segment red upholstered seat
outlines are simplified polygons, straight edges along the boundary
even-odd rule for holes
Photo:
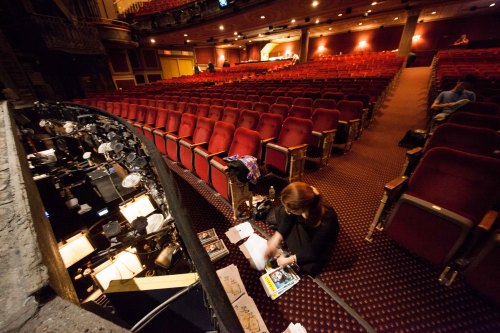
[[[251,101],[239,100],[237,106],[240,110],[252,110],[253,104]]]
[[[166,101],[165,104],[165,108],[169,110],[173,110],[171,111],[177,110],[177,102],[175,101]]]
[[[263,95],[265,96],[261,96],[260,101],[262,103],[268,103],[270,105],[274,104],[276,102],[276,98],[275,96]]]
[[[274,114],[279,114],[285,119],[288,115],[289,108],[288,105],[284,104],[272,104],[270,107],[268,112]]]
[[[183,112],[186,113],[195,114],[196,116],[198,105],[194,103],[186,103],[185,107]]]
[[[191,171],[194,171],[194,167],[193,163],[194,157],[193,153],[193,149],[203,144],[207,144],[212,134],[215,123],[216,122],[212,119],[204,117],[199,117],[193,134],[192,139],[186,138],[180,139],[179,144],[179,155],[180,161],[183,166]]]
[[[119,102],[113,102],[112,107],[112,111],[111,111],[114,115],[119,116],[120,116],[121,108],[121,103]]]
[[[363,106],[362,102],[356,101],[350,101],[342,100],[337,103],[337,108],[340,112],[339,128],[336,134],[335,143],[344,144],[344,153],[350,150],[354,141],[359,135],[361,126],[361,122]]]
[[[335,100],[329,99],[325,99],[319,98],[314,101],[313,106],[312,105],[313,110],[320,108],[329,109],[335,109],[337,104]]]
[[[192,103],[199,104],[200,102],[200,97],[195,96],[191,96],[189,99],[189,102]]]
[[[120,112],[119,116],[123,119],[127,119],[128,117],[129,103],[122,102],[119,104],[121,104],[120,108]]]
[[[255,130],[259,121],[260,115],[257,111],[245,110],[243,110],[240,115],[237,125],[237,128],[242,127],[247,128],[253,130]]]
[[[215,123],[214,129],[207,148],[197,147],[194,150],[194,168],[196,173],[199,177],[201,179],[208,184],[210,183],[210,161],[214,156],[221,155],[227,152],[230,146],[235,129],[234,125],[220,121]]]
[[[204,104],[211,105],[211,98],[207,97],[203,97],[201,98],[200,99],[199,105],[200,104]]]
[[[279,135],[283,120],[282,116],[278,114],[271,114],[265,113],[261,115],[257,126],[257,130],[260,134],[263,140],[271,140],[278,137]]]
[[[237,108],[238,106],[238,102],[237,100],[229,99],[224,101],[224,107],[228,107]]]
[[[290,109],[289,116],[297,117],[299,118],[310,119],[312,114],[312,109],[311,107],[297,106],[292,106]]]
[[[178,130],[182,115],[182,113],[178,111],[168,111],[168,116],[164,129],[160,128],[153,131],[155,144],[157,148],[161,154],[165,155],[167,154],[166,150],[165,137],[166,133],[175,132]]]
[[[259,159],[259,155],[261,150],[261,138],[258,132],[245,128],[237,128],[235,132],[231,145],[229,149],[228,156],[238,155],[241,156],[249,155]],[[215,156],[210,162],[210,175],[211,183],[214,188],[224,199],[229,200],[230,195],[228,177],[226,173],[227,165],[225,161],[220,156]]]
[[[177,101],[177,106],[176,110],[182,112],[183,114],[186,110],[187,102],[179,101],[178,103]]]
[[[250,95],[250,94],[246,96],[246,100],[249,101],[254,102],[252,103],[257,102],[261,101],[259,96],[255,94],[256,95]]]
[[[291,107],[293,103],[293,98],[291,97],[286,96],[282,95],[284,96],[279,96],[276,101],[276,104],[285,104]]]
[[[484,128],[488,128],[496,131],[500,130],[500,116],[487,115],[474,113],[464,112],[456,112],[451,115],[447,123],[452,124],[452,123],[475,127]]]
[[[270,106],[268,103],[256,102],[255,102],[253,106],[253,110],[258,112],[261,113],[267,113],[269,110]]]
[[[189,113],[184,113],[182,116],[178,131],[175,133],[168,133],[165,135],[166,141],[166,150],[168,158],[175,162],[179,161],[179,140],[183,138],[188,138],[192,136],[194,132],[196,125],[197,119],[196,115]]]
[[[288,91],[286,96],[289,97],[296,99],[297,98],[303,97],[303,91],[301,90],[291,90],[289,91]]]
[[[487,212],[498,203],[499,196],[498,185],[500,181],[500,163],[498,159],[472,154],[448,148],[441,147],[429,150],[422,159],[408,183],[408,189],[398,201],[386,224],[386,231],[389,236],[407,249],[435,265],[442,265],[450,261],[459,250],[469,235],[479,224]]]
[[[345,95],[341,92],[324,92],[322,95],[322,99],[332,99],[337,101],[338,102],[341,100],[343,100]]]
[[[219,98],[212,98],[211,103],[211,105],[215,105],[224,106],[224,100]]]
[[[154,142],[154,138],[153,131],[156,129],[164,129],[166,125],[168,117],[168,110],[160,108],[156,108],[156,115],[154,125],[148,124],[143,127],[144,135],[149,139]]]
[[[237,108],[233,107],[225,107],[224,110],[221,121],[225,122],[230,123],[236,126],[237,123],[239,118],[240,112],[241,111]]]
[[[125,118],[130,122],[132,122],[136,120],[138,105],[136,104],[129,104],[128,109],[127,117]]]
[[[310,98],[314,100],[317,99],[321,98],[322,95],[322,91],[319,89],[309,88],[304,91],[304,95],[302,95],[306,98]]]
[[[198,104],[197,107],[196,116],[199,117],[207,117],[210,109],[210,105],[206,104]]]
[[[158,108],[165,108],[166,101],[161,99],[157,99],[159,100],[156,100],[156,102],[155,106]]]
[[[213,119],[214,121],[218,121],[222,119],[222,115],[224,111],[224,107],[219,105],[211,105],[209,110],[208,117],[209,118]]]
[[[500,107],[498,104],[487,102],[469,102],[455,111],[456,112],[467,112],[484,114],[500,116]]]
[[[295,106],[301,106],[312,107],[313,101],[311,98],[300,97],[296,97],[293,104]]]
[[[294,117],[288,117],[283,123],[277,143],[268,143],[266,147],[265,165],[269,170],[276,171],[281,174],[286,176],[291,181],[297,181],[301,179],[303,174],[304,162],[306,149],[312,133],[312,121]]]
[[[324,166],[328,164],[329,159],[333,145],[340,115],[339,111],[329,109],[319,108],[314,111],[312,116],[313,130],[312,135],[311,135],[307,152],[308,156],[313,157],[319,157],[320,166]]]
[[[359,101],[363,103],[363,108],[367,108],[369,107],[370,99],[370,95],[366,94],[349,94],[345,96],[346,101],[347,100],[354,101]]]

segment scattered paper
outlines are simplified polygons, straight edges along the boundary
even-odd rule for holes
[[[249,222],[245,222],[240,224],[239,224],[231,228],[225,233],[231,243],[235,244],[236,243],[243,239],[248,237],[254,233],[254,230],[252,226]]]
[[[243,253],[250,263],[251,267],[260,271],[264,270],[266,265],[267,259],[265,256],[265,251],[267,247],[267,240],[261,237],[255,233],[253,233],[239,248]]]
[[[307,333],[307,330],[299,323],[290,323],[290,324],[287,328],[283,333]]]
[[[233,303],[233,307],[243,328],[245,332],[250,333],[262,333],[269,332],[261,316],[253,299],[246,294]]]
[[[217,274],[231,303],[232,303],[240,297],[245,294],[246,294],[246,290],[238,270],[237,265],[232,264],[216,271]]]

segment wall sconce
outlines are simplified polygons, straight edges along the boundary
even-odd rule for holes
[[[319,47],[318,45],[318,52],[322,53],[325,49],[324,45],[320,45]]]
[[[67,268],[71,266],[91,253],[95,250],[94,246],[91,244],[85,233],[82,232],[68,239],[62,244],[59,247],[59,251],[63,260],[65,267]]]
[[[421,35],[414,35],[412,38],[412,42],[417,42],[421,39]]]
[[[364,48],[368,45],[367,44],[366,40],[362,40],[358,43],[358,47],[360,48]]]

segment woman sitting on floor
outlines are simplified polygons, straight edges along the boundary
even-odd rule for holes
[[[285,187],[281,193],[281,199],[285,212],[278,222],[278,229],[268,241],[266,252],[267,257],[277,257],[277,264],[282,267],[295,264],[304,272],[311,275],[315,275],[319,273],[327,261],[330,247],[335,243],[339,230],[339,225],[337,215],[333,208],[323,204],[321,196],[317,189],[303,182],[294,182]],[[290,254],[280,251],[280,246],[283,240]]]

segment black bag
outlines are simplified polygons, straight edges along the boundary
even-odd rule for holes
[[[269,200],[264,200],[262,201],[261,201],[256,204],[255,215],[255,220],[262,221],[264,221],[268,215],[271,209],[271,201]]]
[[[416,131],[412,130],[408,130],[405,135],[399,142],[399,146],[411,149],[417,147],[423,147],[426,141],[425,134],[423,131],[419,130]]]
[[[276,230],[277,230],[279,224],[284,218],[286,214],[286,212],[283,205],[279,205],[281,206],[273,207],[268,213],[266,218],[265,223],[268,224],[271,229]]]

